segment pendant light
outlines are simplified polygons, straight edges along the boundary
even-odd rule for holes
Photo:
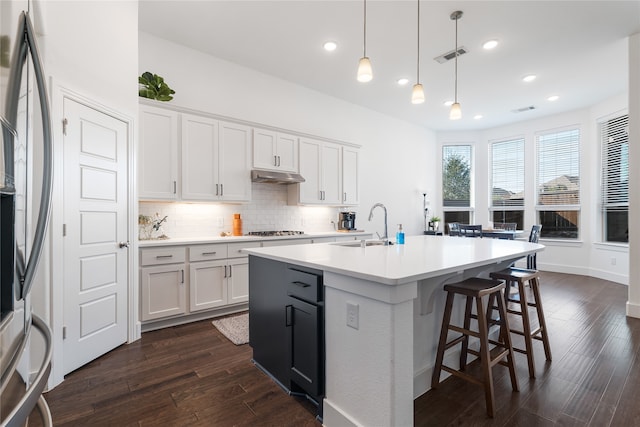
[[[420,83],[420,0],[418,0],[417,11],[417,77],[416,84],[413,86],[411,102],[414,104],[419,104],[424,103],[425,97],[423,87]]]
[[[460,119],[462,115],[460,105],[457,99],[458,73],[458,19],[462,18],[463,12],[461,11],[455,11],[450,15],[450,19],[455,21],[455,89],[454,102],[451,107],[449,116],[450,120],[456,120]]]
[[[367,82],[371,81],[373,77],[372,72],[372,68],[370,60],[366,55],[366,0],[364,0],[364,30],[363,53],[363,57],[359,61],[357,76],[357,80],[361,82]]]

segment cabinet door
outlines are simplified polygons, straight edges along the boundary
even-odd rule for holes
[[[222,306],[227,304],[228,296],[226,282],[227,272],[228,268],[225,261],[213,261],[209,262],[199,262],[190,264],[190,311],[192,312]]]
[[[232,259],[228,260],[228,274],[227,278],[228,298],[228,303],[231,304],[243,302],[247,302],[249,298],[249,277],[248,258],[239,258],[237,259]]]
[[[172,264],[141,268],[141,320],[145,321],[170,316],[184,314],[186,311],[186,290],[184,264]]]
[[[359,150],[355,148],[343,147],[342,152],[342,190],[343,188],[342,201],[344,205],[355,205],[359,204],[359,183],[358,179],[359,175]]]
[[[289,330],[289,341],[290,373],[292,381],[312,396],[321,395],[323,387],[320,383],[321,363],[320,345],[319,341],[320,333],[319,327],[320,323],[318,307],[295,298],[289,297],[289,304],[286,308],[287,326]]]
[[[182,200],[216,200],[218,196],[216,189],[218,170],[218,156],[216,152],[218,132],[218,125],[216,121],[208,118],[184,114],[181,121],[182,129]]]
[[[253,128],[253,168],[272,170],[278,170],[277,165],[277,156],[276,152],[277,138],[276,132]]]
[[[342,203],[342,171],[341,167],[342,153],[340,145],[329,143],[323,143],[322,148],[321,169],[322,182],[321,186],[322,194],[322,204],[337,205]]]
[[[298,172],[298,137],[287,134],[277,133],[277,140],[276,151],[278,170],[286,172]]]
[[[139,197],[143,199],[164,200],[178,200],[178,113],[172,111],[146,106],[140,106],[140,116],[138,162],[138,183]]]
[[[233,201],[250,201],[251,197],[251,182],[250,178],[251,162],[251,128],[238,124],[223,122],[219,122],[219,148],[218,152],[219,156],[218,162],[219,168],[219,179],[221,199]]]
[[[321,204],[321,177],[320,172],[321,146],[321,142],[301,138],[299,146],[300,157],[299,162],[300,174],[305,178],[305,182],[299,184],[299,203],[308,204]]]

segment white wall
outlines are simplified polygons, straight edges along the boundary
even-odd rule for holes
[[[630,142],[629,155],[629,164],[636,165],[640,160],[640,114],[640,33],[636,33],[629,38],[629,138]],[[636,220],[629,223],[630,259],[637,261],[630,264],[629,277],[629,300],[627,304],[627,315],[640,318],[640,263],[637,262],[640,251],[640,228]],[[629,218],[637,219],[640,211],[640,193],[638,185],[640,181],[640,171],[635,167],[629,169],[630,195],[630,209]]]
[[[382,232],[382,214],[377,211],[371,224],[366,221],[370,207],[377,202],[385,203],[389,212],[389,230],[392,235],[397,223],[403,223],[407,234],[417,234],[423,230],[422,204],[423,192],[433,193],[436,187],[434,183],[436,173],[435,136],[433,132],[358,106],[247,68],[239,66],[144,33],[139,33],[139,73],[146,71],[161,75],[176,92],[171,104],[237,119],[361,145],[361,204],[357,210],[357,226],[373,232]]]
[[[474,147],[475,213],[474,222],[484,224],[489,221],[489,145],[491,141],[520,137],[525,138],[525,227],[526,231],[536,222],[535,201],[535,132],[551,130],[575,125],[580,129],[581,141],[580,163],[581,187],[580,237],[574,241],[540,239],[547,248],[537,257],[538,267],[543,270],[589,275],[626,284],[628,280],[628,245],[603,244],[599,210],[600,180],[600,146],[597,123],[615,113],[622,114],[627,113],[627,94],[621,94],[590,108],[480,131],[459,133],[453,132],[445,132],[438,134],[438,146],[460,142],[471,143]],[[441,163],[437,167],[441,171]]]
[[[61,123],[64,118],[60,94],[61,87],[71,90],[124,116],[136,120],[138,103],[137,88],[138,37],[137,26],[138,6],[137,1],[47,1],[35,3],[38,29],[41,33],[39,41],[46,74],[51,77],[50,82],[52,120],[54,139],[54,188],[52,214],[49,229],[50,250],[41,263],[41,268],[50,268],[46,275],[51,277],[50,293],[45,289],[34,289],[34,310],[48,319],[53,331],[54,352],[50,387],[62,381],[62,329],[63,319],[62,240],[61,234],[63,193],[62,170],[63,165]],[[138,232],[134,228],[132,238]],[[51,307],[50,315],[46,312]]]

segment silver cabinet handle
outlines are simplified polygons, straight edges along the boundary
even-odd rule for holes
[[[273,158],[274,156],[274,166],[278,166],[277,159],[278,156],[274,155]]]
[[[231,278],[232,276],[232,267],[230,264],[229,269],[229,273],[228,277]]]
[[[277,166],[280,167],[281,165],[281,160],[280,156],[277,156]]]
[[[343,201],[346,201],[347,199],[347,194],[345,191],[343,194]]]
[[[185,269],[181,269],[181,283],[183,284],[185,283],[184,270]]]
[[[177,192],[177,181],[174,180],[173,183],[173,193],[176,194]]]
[[[127,241],[125,242],[119,242],[119,248],[128,248],[130,243]]]
[[[201,255],[206,256],[214,255],[218,252],[214,251],[212,252],[202,252]]]
[[[216,184],[216,196],[219,195],[219,184]]]
[[[224,195],[223,184],[220,184],[220,196],[223,196]]]
[[[171,258],[174,256],[172,255],[158,255],[157,254],[156,259],[160,259]]]
[[[227,278],[227,267],[225,264],[224,269],[224,276],[222,277]]]

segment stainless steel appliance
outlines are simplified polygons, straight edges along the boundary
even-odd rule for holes
[[[338,222],[338,230],[349,231],[356,230],[355,220],[356,218],[356,212],[340,212]]]
[[[0,151],[0,344],[0,404],[4,410],[0,414],[0,426],[26,426],[28,417],[37,405],[44,425],[51,425],[51,416],[42,394],[51,368],[51,334],[47,325],[31,312],[30,295],[44,242],[50,209],[52,178],[52,150],[49,108],[45,78],[35,39],[35,33],[28,13],[30,1],[0,1],[0,35],[2,42],[0,56],[0,120],[2,128],[2,143]],[[30,337],[34,327],[44,338],[44,353],[41,357],[42,363],[36,375],[32,375],[31,360],[37,360],[36,347],[30,347]]]

